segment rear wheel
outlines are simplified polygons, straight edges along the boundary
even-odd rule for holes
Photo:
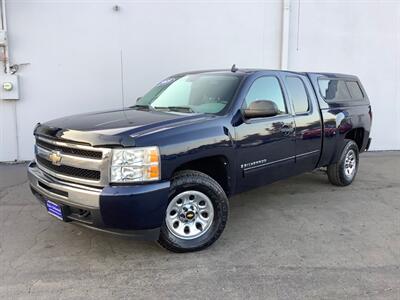
[[[176,252],[186,252],[202,250],[208,247],[218,239],[224,229],[228,215],[228,201],[224,191],[220,185],[213,179],[207,175],[201,172],[188,170],[177,173],[172,180],[169,202],[158,243],[167,249]]]
[[[352,140],[345,140],[345,145],[343,149],[340,157],[337,163],[328,166],[327,171],[328,177],[330,182],[335,185],[340,186],[346,186],[352,183],[354,180],[358,170],[359,158],[359,152],[357,144]]]

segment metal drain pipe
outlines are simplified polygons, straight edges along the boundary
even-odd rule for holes
[[[7,28],[6,9],[6,0],[1,0],[1,21],[2,29],[5,35],[6,41],[4,45],[2,46],[3,50],[3,59],[4,63],[5,71],[6,74],[10,74],[10,70],[9,53],[7,37]]]
[[[281,59],[280,66],[282,70],[286,70],[288,67],[289,52],[290,22],[290,0],[283,0],[282,13],[282,25],[281,46]]]
[[[18,89],[18,84],[11,79],[16,78],[11,69],[9,55],[9,49],[7,29],[6,4],[6,0],[1,0],[1,6],[0,22],[1,28],[1,44],[3,59],[2,58],[3,66],[3,70],[4,74],[0,76],[2,82],[0,87],[2,93],[2,97],[0,105],[2,110],[3,117],[6,117],[9,121],[7,125],[0,123],[0,126],[6,125],[7,130],[2,131],[3,137],[0,141],[6,143],[8,150],[4,150],[5,152],[0,151],[0,160],[9,161],[18,161],[20,157],[19,135],[17,113],[17,100],[20,96],[8,98],[10,95],[4,97],[4,93],[13,90]],[[5,145],[0,145],[4,149]],[[9,88],[10,84],[12,88]],[[10,146],[12,150],[10,151]]]

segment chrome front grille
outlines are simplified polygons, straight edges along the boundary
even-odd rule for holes
[[[61,151],[66,154],[76,155],[77,156],[96,159],[102,159],[102,151],[86,150],[76,148],[72,148],[54,144],[52,143],[47,142],[41,139],[36,139],[36,144],[42,148],[52,151],[51,150]]]
[[[38,166],[41,170],[49,175],[59,179],[93,186],[105,186],[109,180],[109,168],[111,153],[111,149],[107,148],[100,148],[84,145],[47,139],[42,137],[37,137],[35,146],[36,162]]]
[[[100,171],[78,168],[65,165],[55,165],[50,161],[40,156],[36,157],[38,163],[46,168],[62,175],[71,176],[79,178],[96,180],[100,180]]]

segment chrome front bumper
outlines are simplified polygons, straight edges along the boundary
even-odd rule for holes
[[[65,207],[66,212],[64,221],[71,222],[100,231],[131,238],[149,240],[157,240],[159,235],[162,219],[154,217],[154,214],[164,213],[169,187],[169,182],[159,183],[149,186],[144,186],[113,188],[112,187],[98,188],[90,187],[59,180],[46,174],[38,168],[35,162],[31,162],[28,167],[28,177],[32,191],[42,205],[46,206],[46,200],[50,200]],[[127,209],[126,204],[132,203],[129,208],[131,213],[128,212],[128,217],[125,216]],[[102,192],[104,193],[102,203],[101,198]],[[145,220],[140,219],[141,215]],[[161,210],[156,210],[159,206]],[[153,224],[154,219],[157,224]]]
[[[46,198],[58,201],[64,204],[87,209],[94,209],[98,210],[100,206],[99,201],[102,189],[94,188],[58,180],[52,177],[46,175],[38,168],[34,162],[28,166],[28,178],[30,182],[31,188]]]

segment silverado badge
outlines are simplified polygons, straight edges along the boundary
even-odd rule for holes
[[[60,166],[61,164],[62,156],[61,158],[60,151],[55,151],[53,150],[49,155],[49,159],[52,163],[53,165]]]

